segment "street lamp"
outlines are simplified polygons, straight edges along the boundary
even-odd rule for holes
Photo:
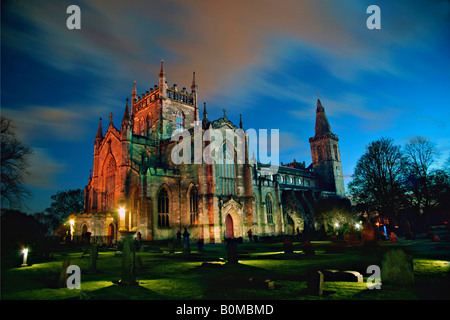
[[[23,262],[21,266],[23,267],[28,266],[27,264],[28,248],[24,248],[22,251],[23,255]]]
[[[70,231],[71,241],[73,240],[74,228],[75,223],[74,219],[70,219],[69,221],[70,227]]]

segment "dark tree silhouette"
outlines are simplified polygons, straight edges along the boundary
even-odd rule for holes
[[[52,217],[51,222],[57,225],[52,226],[56,230],[59,225],[66,220],[67,220],[70,214],[82,212],[84,203],[84,191],[80,189],[70,190],[60,191],[50,197],[53,201],[50,206],[44,212]]]
[[[358,209],[369,213],[375,211],[384,216],[395,216],[403,206],[405,190],[404,187],[404,171],[406,160],[402,154],[400,146],[394,144],[393,140],[389,138],[382,138],[372,142],[367,146],[365,154],[358,160],[352,178],[354,179],[349,184],[349,191],[353,203],[356,204]]]
[[[15,128],[13,125],[11,120],[2,116],[1,118],[1,129],[0,133],[1,137],[1,204],[3,208],[7,207],[14,208],[20,207],[22,201],[30,196],[29,192],[24,186],[24,176],[28,173],[27,170],[29,166],[28,157],[32,152],[31,148],[23,144],[15,135]]]

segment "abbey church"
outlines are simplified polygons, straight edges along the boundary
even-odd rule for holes
[[[189,133],[182,139],[193,139],[196,133],[204,134],[211,129],[226,131],[240,132],[245,131],[242,120],[236,125],[228,119],[225,112],[222,118],[213,120],[208,118],[206,105],[202,106],[200,115],[197,93],[198,89],[194,73],[190,90],[168,85],[163,61],[161,64],[158,85],[138,94],[135,82],[133,87],[130,100],[126,99],[123,115],[119,123],[115,123],[111,112],[105,133],[101,118],[94,143],[93,168],[85,189],[84,211],[73,215],[73,236],[79,239],[89,232],[94,243],[115,244],[122,232],[133,231],[143,240],[149,241],[173,239],[179,231],[187,229],[191,236],[191,242],[202,238],[205,243],[221,243],[226,238],[247,238],[248,232],[258,236],[274,236],[311,230],[315,228],[313,204],[322,197],[344,197],[345,193],[338,139],[337,135],[332,132],[323,107],[317,99],[315,134],[309,140],[311,148],[312,163],[308,166],[303,162],[282,163],[270,174],[268,164],[260,163],[245,149],[243,162],[177,163],[172,156],[174,147],[179,143],[172,138],[174,134]],[[223,152],[236,147],[232,142],[223,140]],[[201,149],[205,150],[210,142],[203,139],[199,141]]]

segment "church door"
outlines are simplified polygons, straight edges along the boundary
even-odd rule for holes
[[[226,238],[232,238],[234,237],[233,220],[230,214],[228,214],[226,218]]]
[[[111,245],[114,239],[114,225],[111,223],[108,227],[108,235],[107,239],[108,245]]]

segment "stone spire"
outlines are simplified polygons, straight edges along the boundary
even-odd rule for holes
[[[240,114],[240,124],[239,122],[240,129],[243,129],[243,123],[242,118],[242,114]]]
[[[100,118],[100,120],[97,133],[96,138],[96,142],[97,140],[101,142],[103,139],[102,129],[102,125],[101,122],[102,118]]]
[[[318,136],[331,133],[331,128],[326,116],[324,108],[321,103],[320,99],[318,99],[317,102],[316,116],[315,129],[315,135]]]
[[[166,98],[166,74],[164,70],[164,62],[165,61],[161,60],[161,64],[159,76],[159,89],[160,97],[165,98]]]
[[[196,83],[195,72],[193,72],[193,76],[191,88],[191,93],[193,97],[193,104],[195,109],[194,112],[194,120],[197,120],[198,116],[198,104],[197,99],[198,101],[198,96],[197,91],[198,93],[198,87]]]
[[[130,120],[129,105],[129,101],[127,97],[126,101],[126,105],[123,118],[122,121],[122,127],[130,125]]]
[[[195,72],[193,72],[193,76],[191,88],[192,91],[197,91],[197,88],[195,76]]]
[[[134,80],[133,91],[132,89],[131,100],[131,114],[135,114],[135,103],[137,99],[136,80],[135,82]]]
[[[164,62],[162,58],[161,63],[160,72],[159,76],[161,77],[166,75],[164,69]]]
[[[206,126],[209,121],[207,117],[206,101],[205,103],[204,101],[204,107],[203,116],[202,123],[205,128]]]

